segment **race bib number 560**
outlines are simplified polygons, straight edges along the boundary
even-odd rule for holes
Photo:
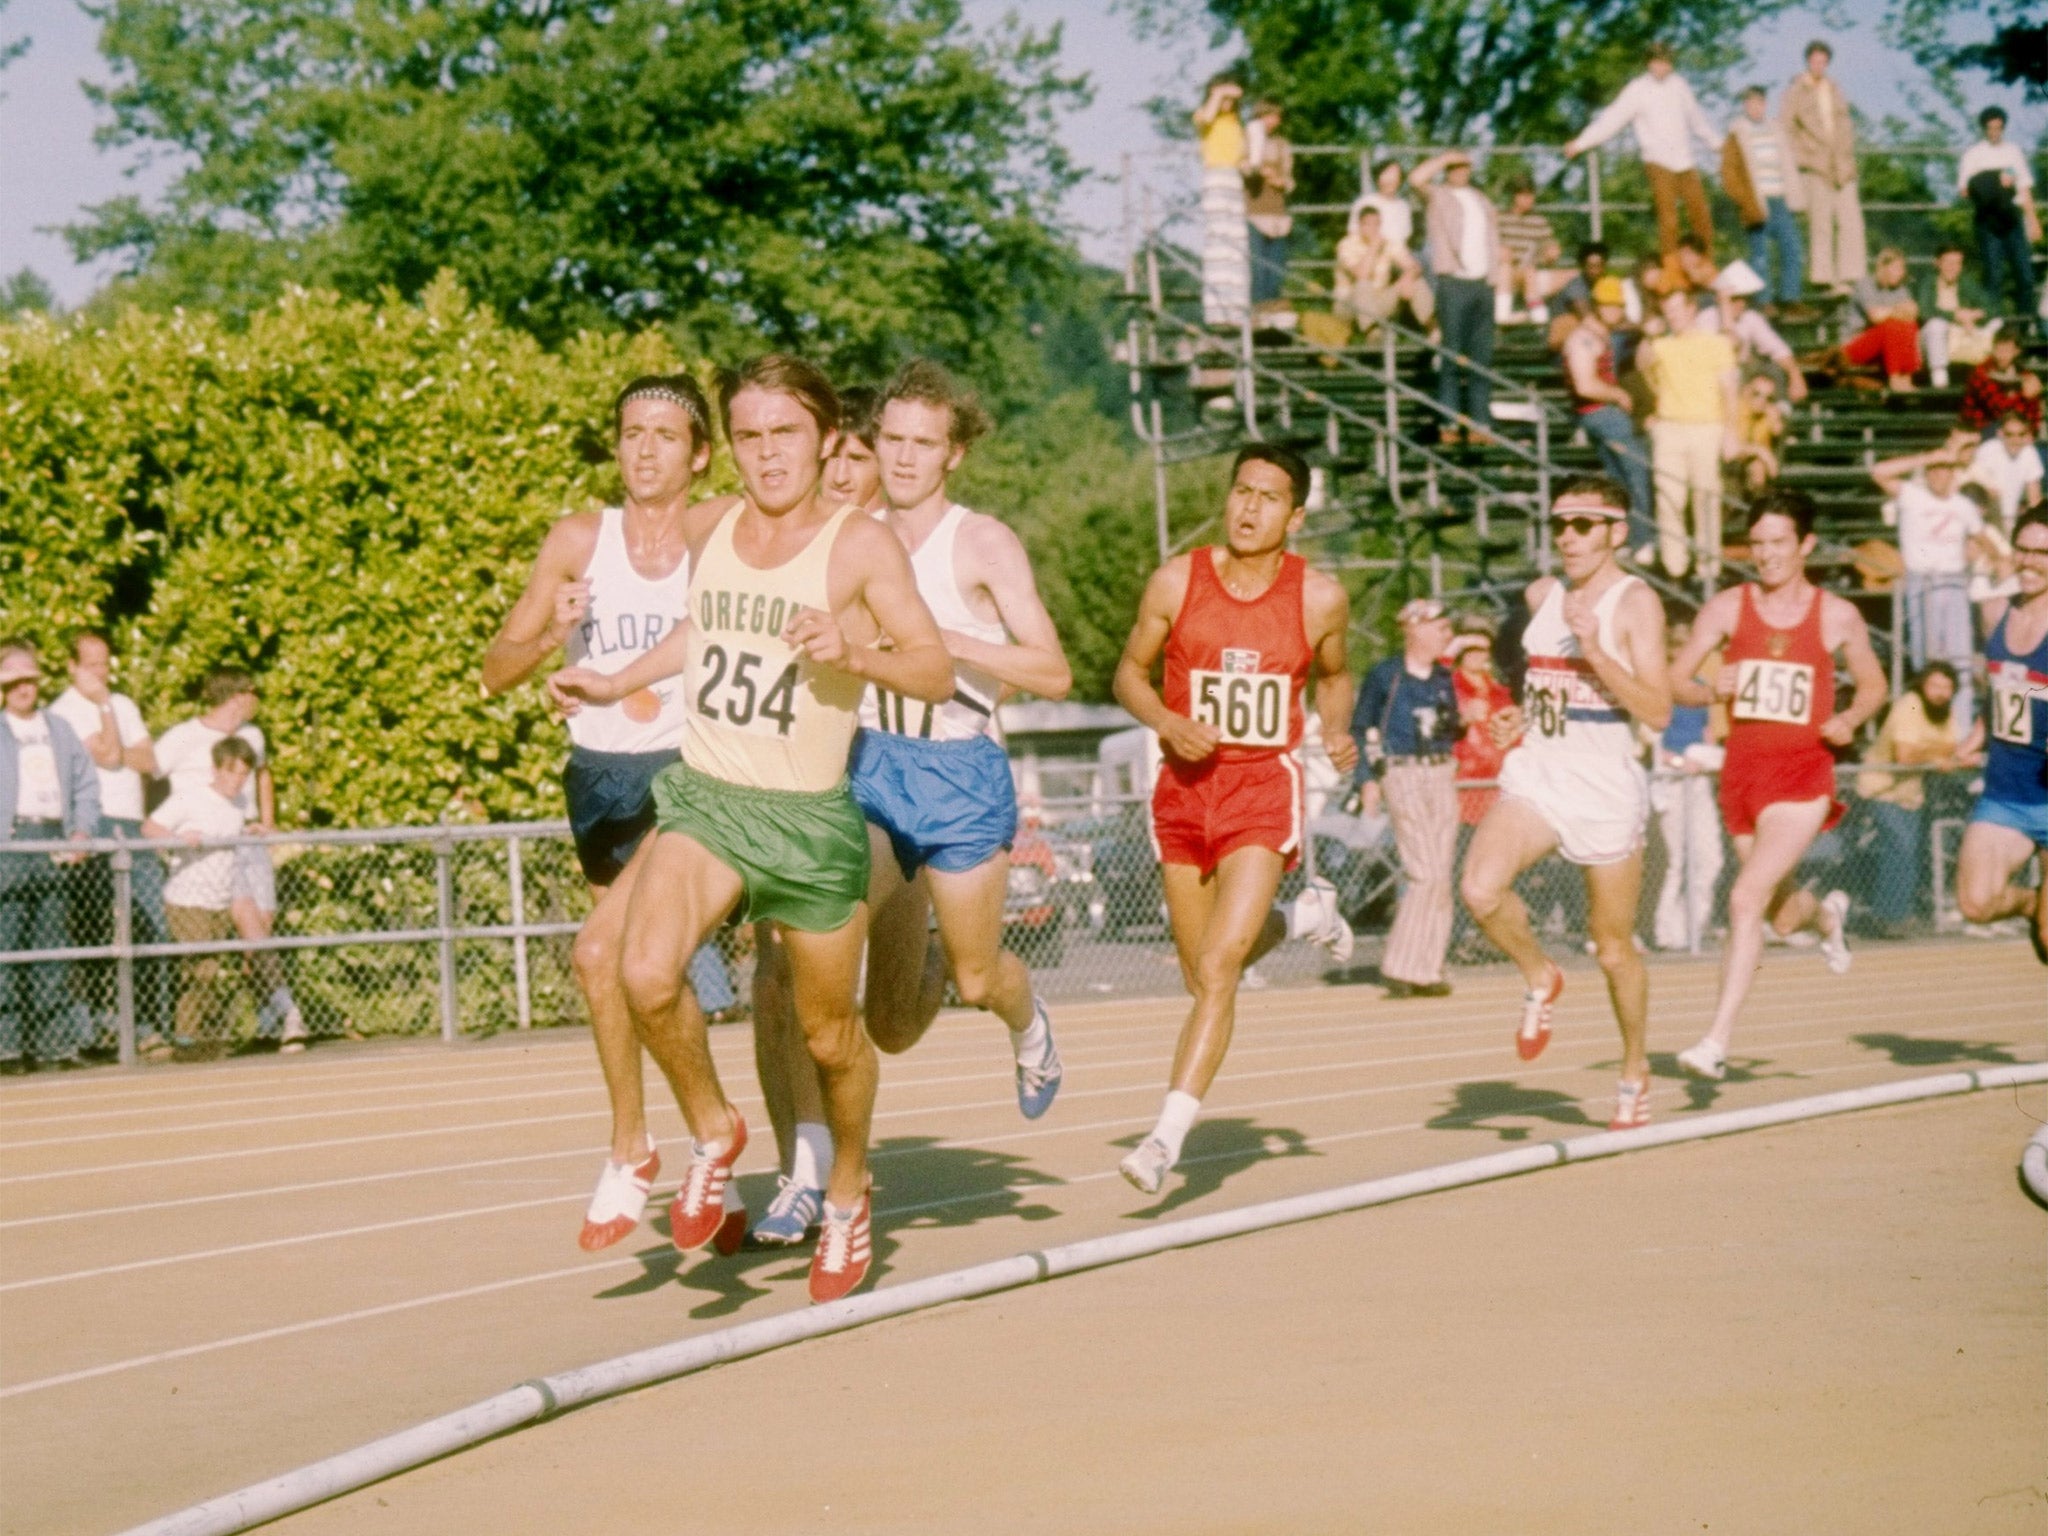
[[[1738,662],[1737,686],[1731,709],[1734,718],[1800,725],[1810,724],[1814,692],[1814,668],[1808,664],[1751,658]]]
[[[1259,747],[1282,747],[1287,746],[1290,678],[1279,674],[1237,673],[1191,670],[1192,718],[1216,729],[1225,744]]]

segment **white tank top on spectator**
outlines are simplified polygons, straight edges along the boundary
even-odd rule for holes
[[[43,712],[39,711],[24,719],[10,712],[4,716],[17,744],[18,788],[13,814],[16,821],[60,821],[63,816],[63,798],[48,720]]]
[[[140,821],[144,814],[144,798],[141,774],[126,766],[110,769],[95,765],[99,781],[103,815],[110,819]],[[65,720],[83,744],[99,734],[103,723],[99,705],[87,700],[75,687],[68,689],[49,706],[50,712]],[[129,697],[116,693],[109,697],[121,746],[124,750],[148,739],[148,732],[137,707]]]
[[[964,662],[955,661],[955,693],[950,701],[936,706],[871,688],[862,701],[860,722],[865,728],[942,741],[969,740],[982,735],[1001,736],[994,717],[1002,686],[994,677]],[[941,631],[954,631],[989,644],[1005,644],[1010,639],[1002,623],[978,616],[959,588],[956,560],[957,534],[970,509],[950,503],[937,525],[910,558],[917,588]]]
[[[1556,580],[1531,618],[1523,636],[1527,665],[1523,692],[1526,733],[1517,751],[1591,753],[1633,758],[1639,750],[1630,716],[1591,669],[1563,616],[1564,582]],[[1616,639],[1615,615],[1623,595],[1639,578],[1624,575],[1601,596],[1595,606],[1601,647],[1632,671]]]
[[[210,788],[215,771],[211,750],[227,735],[195,717],[167,730],[158,741],[155,749],[159,770],[173,790]],[[260,729],[252,723],[243,725],[234,733],[254,749],[259,767],[267,761],[266,741]],[[245,817],[253,820],[257,814],[256,778],[251,774],[236,802]]]
[[[689,566],[687,554],[667,576],[649,579],[634,568],[626,550],[622,508],[603,508],[597,542],[583,577],[590,583],[589,610],[583,623],[570,635],[566,649],[568,663],[608,675],[615,673],[656,645],[688,610]],[[587,705],[567,719],[571,742],[588,750],[611,753],[672,752],[680,748],[686,719],[684,685],[679,675],[638,691],[611,705]]]

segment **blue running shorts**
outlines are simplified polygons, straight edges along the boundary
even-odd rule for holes
[[[679,760],[679,752],[609,753],[573,745],[563,778],[568,817],[576,850],[588,882],[606,887],[617,879],[645,834],[655,826],[652,782],[665,769]]]
[[[946,874],[971,870],[1013,845],[1019,815],[1007,755],[999,744],[985,735],[964,741],[934,741],[865,729],[857,735],[850,763],[850,791],[868,823],[887,833],[906,880],[927,865]]]
[[[1987,795],[1979,798],[1970,820],[2009,828],[2030,838],[2038,849],[2048,849],[2048,801],[2024,803],[1994,798]]]

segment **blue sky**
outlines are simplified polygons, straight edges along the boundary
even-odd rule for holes
[[[106,77],[95,48],[95,26],[72,0],[15,0],[0,16],[0,36],[30,36],[31,52],[0,77],[0,276],[29,266],[55,287],[62,302],[75,305],[92,291],[101,274],[74,264],[62,239],[45,228],[73,220],[81,207],[134,189],[146,193],[163,183],[167,168],[137,168],[132,154],[100,152],[91,141],[97,117],[78,82]],[[1137,40],[1105,0],[962,0],[974,24],[993,24],[1012,10],[1034,25],[1063,22],[1066,64],[1093,77],[1096,103],[1069,119],[1064,129],[1071,148],[1101,178],[1077,193],[1069,209],[1091,256],[1114,258],[1119,248],[1120,195],[1112,180],[1123,153],[1156,147],[1142,103],[1157,95],[1190,93],[1214,61],[1196,39],[1180,49]],[[1875,32],[1882,0],[1845,0],[1831,21],[1809,11],[1790,11],[1749,40],[1758,78],[1785,79],[1797,69],[1800,49],[1809,37],[1824,33],[1836,43],[1838,72],[1867,111],[1900,110],[1913,73],[1884,49]],[[2040,113],[2028,113],[2022,126],[2035,129]]]

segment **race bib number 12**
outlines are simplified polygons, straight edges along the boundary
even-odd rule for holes
[[[1814,669],[1808,664],[1751,658],[1738,662],[1738,681],[1731,712],[1736,719],[1803,725],[1811,723]]]
[[[1217,730],[1225,744],[1277,748],[1288,745],[1288,709],[1290,678],[1281,674],[1237,673],[1191,670],[1192,718]]]
[[[2019,686],[1994,678],[1992,683],[1990,733],[1996,740],[2015,746],[2032,746],[2032,713],[2030,692],[2023,684]]]

